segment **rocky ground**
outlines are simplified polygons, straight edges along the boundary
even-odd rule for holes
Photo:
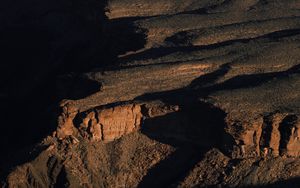
[[[300,0],[152,0],[110,0],[106,2],[69,0],[57,1],[40,1],[32,0],[27,4],[18,0],[14,2],[6,0],[1,5],[1,45],[5,48],[1,66],[1,84],[0,99],[3,105],[2,111],[1,156],[0,174],[3,187],[300,187],[300,14]]]

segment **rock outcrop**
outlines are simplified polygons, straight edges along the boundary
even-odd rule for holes
[[[86,132],[90,133],[92,140],[99,141],[111,141],[119,138],[125,135],[139,130],[141,126],[142,116],[141,109],[140,105],[131,104],[131,105],[118,106],[106,109],[93,111],[87,114],[86,115],[79,126],[79,129],[85,134]]]

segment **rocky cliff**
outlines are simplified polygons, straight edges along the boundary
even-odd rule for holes
[[[30,131],[46,129],[37,139],[9,153],[14,157],[4,157],[1,174],[3,187],[300,187],[300,165],[300,84],[300,1],[296,0],[279,1],[275,0],[186,0],[157,0],[153,1],[139,0],[109,0],[104,3],[89,1],[84,3],[75,1],[66,1],[59,16],[50,17],[53,11],[41,6],[33,9],[47,15],[44,22],[52,26],[53,22],[60,23],[59,18],[72,18],[64,31],[46,29],[51,37],[50,47],[42,52],[54,49],[50,54],[59,58],[59,61],[43,57],[49,60],[42,68],[30,69],[35,75],[24,73],[27,79],[22,81],[34,84],[24,90],[22,85],[7,85],[2,96],[3,100],[24,101],[24,105],[37,104],[21,117],[16,113],[7,117],[20,118],[31,117],[27,124],[36,125],[27,127]],[[28,114],[40,110],[36,107],[47,109],[34,116]],[[46,93],[40,97],[35,93],[42,90]],[[41,19],[34,17],[29,17],[30,22]],[[31,100],[24,100],[25,96],[31,96]],[[20,124],[12,123],[16,130]],[[51,87],[45,86],[42,82],[49,83]],[[36,67],[36,59],[32,65]]]

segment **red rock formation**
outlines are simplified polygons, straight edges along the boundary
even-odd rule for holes
[[[105,141],[111,141],[121,137],[122,136],[138,130],[140,129],[142,117],[141,109],[140,105],[131,104],[129,105],[119,106],[102,110],[98,111],[97,113],[97,117],[98,121],[96,125],[91,124],[93,125],[91,126],[98,127],[97,130],[101,131],[97,133],[96,134],[96,138],[100,138]]]
[[[78,110],[67,103],[65,103],[63,102],[61,106],[63,112],[61,114],[58,118],[58,127],[55,133],[56,135],[59,139],[63,139],[69,136],[76,134],[76,130],[74,126],[73,121],[77,114],[78,114]]]

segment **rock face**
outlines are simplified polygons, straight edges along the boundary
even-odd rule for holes
[[[299,155],[298,127],[297,116],[284,114],[274,114],[269,116],[264,119],[262,118],[258,119],[252,124],[245,124],[241,125],[235,124],[229,124],[228,127],[233,127],[226,130],[232,135],[237,135],[234,138],[236,143],[235,150],[233,153],[233,157],[254,157],[259,156],[263,157],[284,155],[292,157],[298,157]]]
[[[177,112],[180,108],[177,106],[172,106],[164,104],[158,101],[151,101],[146,103],[126,104],[116,106],[112,107],[100,108],[96,108],[91,111],[76,113],[79,111],[68,112],[65,110],[60,118],[58,129],[54,133],[58,138],[62,140],[70,136],[77,137],[81,137],[84,139],[94,141],[100,141],[109,142],[117,139],[127,134],[140,131],[142,128],[142,123],[147,119],[155,118],[157,117],[164,116],[170,113]],[[68,104],[62,108],[67,109]]]
[[[98,110],[88,113],[79,126],[79,130],[88,130],[92,139],[96,141],[111,141],[119,138],[125,135],[139,130],[141,126],[142,116],[141,110],[141,106],[132,104],[133,105],[118,106],[102,110]],[[82,133],[85,134],[85,132]]]
[[[17,162],[9,162],[0,169],[12,169],[1,172],[4,187],[201,187],[300,187],[300,165],[300,71],[299,67],[300,51],[300,2],[293,0],[280,1],[274,0],[189,0],[185,1],[173,0],[109,0],[101,7],[102,22],[95,22],[86,29],[100,32],[99,48],[93,48],[93,45],[74,47],[79,56],[74,56],[77,68],[75,72],[66,70],[54,75],[58,103],[51,104],[60,108],[54,114],[54,121],[48,121],[54,127],[35,148],[17,152]],[[96,18],[85,12],[82,18],[83,23],[89,23]],[[79,59],[86,59],[93,64],[86,64]],[[96,2],[83,4],[89,8]],[[99,53],[90,49],[100,49]],[[81,14],[79,9],[76,15]]]

